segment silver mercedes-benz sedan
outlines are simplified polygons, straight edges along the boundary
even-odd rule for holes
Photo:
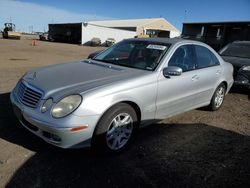
[[[204,43],[181,39],[151,38],[153,39],[130,39],[120,42],[97,55],[92,59],[50,66],[29,71],[21,78],[12,92],[11,96],[14,112],[23,126],[49,143],[64,148],[74,148],[92,146],[105,149],[106,151],[115,152],[122,150],[129,144],[137,128],[141,127],[153,121],[162,119],[190,110],[204,106],[208,106],[214,111],[220,108],[227,93],[233,84],[233,66],[226,62],[210,47]]]

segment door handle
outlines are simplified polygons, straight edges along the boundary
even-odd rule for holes
[[[195,76],[192,76],[191,80],[194,81],[195,81],[199,80],[199,76],[197,75],[193,75]]]
[[[222,74],[221,73],[221,70],[217,70],[216,73],[218,75]]]

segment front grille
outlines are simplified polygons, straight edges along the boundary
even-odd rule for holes
[[[17,90],[17,96],[20,102],[25,105],[32,108],[36,108],[39,102],[42,97],[42,92],[37,89],[34,88],[21,82],[18,87]]]

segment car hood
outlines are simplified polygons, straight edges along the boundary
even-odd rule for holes
[[[36,69],[27,73],[22,79],[27,82],[31,85],[43,91],[44,94],[43,97],[45,99],[52,96],[55,100],[62,97],[70,94],[79,93],[83,93],[92,89],[93,89],[117,82],[141,76],[150,72],[137,69],[128,68],[95,61],[91,60],[83,60],[85,61],[74,62],[56,65],[46,67],[42,68]]]
[[[225,61],[231,63],[234,67],[239,69],[240,68],[243,66],[250,66],[250,59],[246,58],[235,57],[227,56],[221,56]]]

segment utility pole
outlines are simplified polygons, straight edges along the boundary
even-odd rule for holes
[[[188,21],[187,20],[187,10],[185,10],[184,17],[184,22]]]

